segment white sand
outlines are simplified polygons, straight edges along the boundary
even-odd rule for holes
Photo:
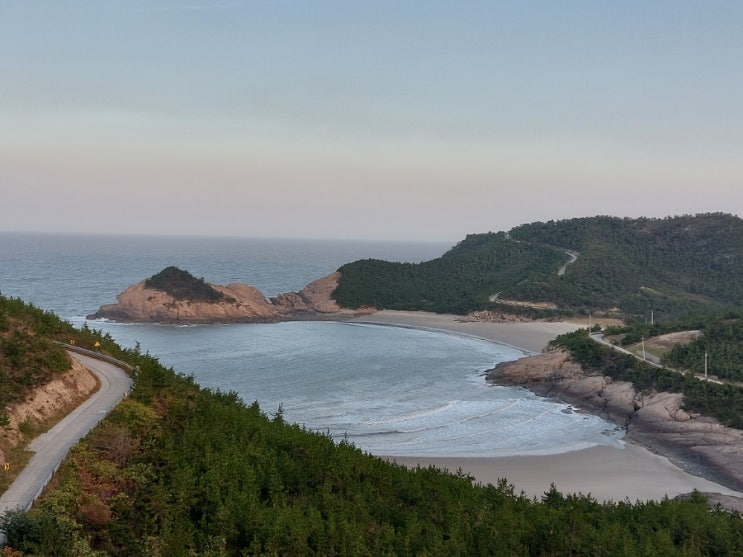
[[[531,497],[541,497],[553,482],[560,492],[589,494],[600,501],[616,501],[659,500],[695,490],[743,497],[743,493],[736,492],[715,483],[687,473],[675,466],[664,457],[654,454],[642,447],[628,443],[621,449],[602,446],[558,454],[496,457],[420,456],[396,456],[389,459],[408,466],[433,466],[455,472],[460,468],[481,483],[496,483],[502,477],[515,486],[516,493],[523,492]],[[586,325],[562,322],[520,322],[508,323],[480,322],[457,316],[415,312],[385,311],[355,319],[362,322],[421,328],[466,334],[516,347],[527,353],[538,353],[556,336]]]

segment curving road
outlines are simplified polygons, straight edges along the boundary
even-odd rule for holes
[[[568,266],[574,263],[579,258],[580,253],[575,251],[569,250],[563,248],[559,248],[552,246],[546,246],[548,247],[559,250],[565,253],[569,258],[569,260],[559,268],[556,275],[561,277],[565,275]],[[499,296],[502,292],[500,291],[488,297],[490,302],[494,302],[498,301]],[[520,243],[526,243],[519,240],[513,240]],[[506,237],[510,240],[510,235]]]
[[[561,250],[569,256],[569,260],[565,264],[561,266],[557,273],[558,276],[564,276],[568,266],[574,263],[577,259],[580,254],[577,252],[570,250],[563,249]]]
[[[132,380],[122,369],[110,363],[77,353],[67,352],[70,356],[76,359],[97,376],[100,382],[100,389],[50,430],[33,440],[26,449],[36,453],[10,487],[0,497],[0,515],[8,510],[20,508],[27,510],[49,481],[70,449],[74,445],[104,418],[116,404],[124,398],[131,388]],[[3,542],[3,535],[0,531],[0,547]]]

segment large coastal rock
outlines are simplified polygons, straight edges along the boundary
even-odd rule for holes
[[[148,285],[149,279],[131,286],[118,295],[116,304],[102,305],[97,312],[88,316],[89,320],[103,318],[121,322],[134,322],[180,324],[230,323],[245,322],[273,322],[303,319],[332,319],[356,315],[360,312],[343,309],[330,297],[341,276],[338,272],[308,284],[302,291],[282,294],[270,300],[255,287],[235,282],[226,286],[209,283],[204,283],[221,295],[218,300],[212,301],[176,297],[162,289]]]
[[[300,291],[281,294],[271,299],[272,306],[278,309],[282,315],[291,315],[298,318],[304,315],[353,315],[357,313],[340,307],[332,297],[332,293],[338,285],[341,274],[337,272],[312,282]]]
[[[541,354],[498,365],[487,374],[488,381],[495,384],[526,387],[538,394],[557,399],[596,414],[626,429],[628,438],[666,457],[688,472],[714,480],[736,490],[743,490],[743,431],[724,426],[712,418],[690,413],[682,408],[683,396],[677,393],[657,392],[638,392],[630,382],[617,381],[593,370],[585,370],[571,360],[567,351],[548,348]]]

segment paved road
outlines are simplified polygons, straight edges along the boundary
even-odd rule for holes
[[[8,510],[19,508],[27,510],[46,485],[70,449],[74,445],[104,418],[107,414],[130,390],[132,383],[131,378],[117,366],[85,355],[68,352],[71,356],[79,361],[100,379],[101,388],[48,432],[33,440],[26,449],[36,453],[7,491],[0,496],[0,514]],[[0,545],[5,541],[0,531]]]
[[[565,264],[561,266],[557,273],[558,276],[563,276],[566,272],[567,267],[572,264],[578,259],[579,253],[571,250],[566,250],[561,250],[569,256],[569,260]]]

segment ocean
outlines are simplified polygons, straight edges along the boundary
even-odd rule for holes
[[[178,372],[190,375],[204,387],[237,393],[247,403],[257,402],[268,416],[280,410],[286,420],[349,442],[376,455],[440,455],[493,456],[554,453],[597,445],[621,446],[623,432],[609,423],[524,390],[487,385],[482,373],[499,363],[524,356],[515,348],[465,336],[426,330],[353,323],[305,322],[187,326],[114,323],[102,320],[85,321],[100,305],[114,302],[117,293],[172,264],[214,283],[244,282],[256,286],[267,296],[299,290],[311,281],[335,271],[341,264],[365,257],[414,262],[435,258],[452,246],[433,243],[334,241],[186,237],[98,236],[0,233],[0,294],[22,298],[79,326],[84,324],[111,334],[121,345],[132,347],[136,344]]]

